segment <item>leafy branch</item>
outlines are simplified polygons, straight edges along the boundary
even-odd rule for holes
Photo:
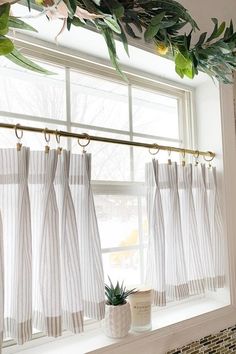
[[[105,40],[112,65],[123,78],[127,80],[119,65],[119,60],[117,54],[115,39],[120,39],[128,55],[128,36],[138,40],[143,37],[145,41],[154,43],[158,54],[175,60],[176,72],[181,78],[185,76],[192,79],[201,71],[220,81],[227,83],[231,82],[232,71],[236,68],[235,50],[236,46],[236,35],[232,21],[227,28],[225,21],[219,24],[217,19],[212,19],[214,26],[212,33],[208,36],[206,32],[200,33],[198,42],[193,44],[192,36],[194,32],[199,31],[198,25],[189,13],[178,1],[172,0],[35,0],[49,18],[60,18],[63,22],[62,30],[65,26],[69,31],[72,26],[82,26],[86,28],[93,26],[101,33]],[[23,29],[29,31],[37,31],[18,18],[10,16],[10,3],[0,4],[0,54],[5,56],[19,65],[36,72],[49,74],[49,72],[37,65],[17,51],[12,41],[7,35],[10,29]],[[184,33],[184,28],[187,24],[191,27],[189,33]],[[27,0],[29,11],[33,0]],[[1,0],[10,2],[17,0]]]

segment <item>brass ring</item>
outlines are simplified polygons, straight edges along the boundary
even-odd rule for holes
[[[20,124],[16,124],[15,127],[15,134],[18,140],[21,140],[23,136],[23,131],[22,129],[20,135],[18,135],[18,129],[20,128]]]
[[[203,157],[206,162],[210,162],[216,157],[214,155],[212,156],[212,152],[210,151],[206,152],[211,156],[213,157],[209,158],[211,159],[206,159],[206,156],[203,156]]]
[[[61,138],[60,134],[58,130],[57,129],[55,135],[56,141],[59,145],[60,143],[60,138]]]
[[[199,151],[200,150],[196,150],[194,154],[193,155],[195,159],[198,159],[200,154]]]
[[[48,143],[50,142],[50,133],[48,133],[48,128],[45,128],[43,132],[44,133],[44,137],[47,144]]]
[[[186,153],[185,149],[183,149],[182,155],[183,159],[185,159]]]
[[[79,139],[78,137],[78,143],[81,147],[85,147],[89,145],[90,141],[91,140],[89,135],[85,133],[84,134],[83,133],[84,137],[83,139],[87,139],[88,141],[86,143],[82,144]]]
[[[153,148],[149,148],[149,152],[151,155],[155,155],[158,154],[159,150],[160,150],[158,144],[153,144]],[[153,152],[152,153],[151,149],[155,149],[158,151]]]

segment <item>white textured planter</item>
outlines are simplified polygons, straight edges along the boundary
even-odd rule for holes
[[[105,318],[103,324],[104,331],[107,336],[114,338],[119,338],[123,337],[127,335],[130,329],[131,325],[131,315],[130,304],[127,302],[126,304],[117,306],[107,305],[106,306]]]

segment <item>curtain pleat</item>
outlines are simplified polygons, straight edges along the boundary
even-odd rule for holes
[[[216,182],[216,170],[211,168],[206,170],[204,165],[193,166],[191,165],[179,166],[175,163],[170,164],[160,164],[154,160],[146,165],[147,207],[149,231],[149,242],[147,254],[147,273],[146,280],[154,290],[153,302],[157,305],[165,305],[165,300],[179,300],[190,295],[203,293],[207,290],[213,290],[224,286],[225,279],[224,274],[224,261],[223,253],[224,247],[222,221]]]
[[[165,238],[166,244],[166,289],[168,298],[173,299],[181,299],[189,295],[189,291],[187,283],[187,273],[185,261],[181,225],[180,211],[179,198],[177,184],[177,163],[172,163],[171,165],[165,164],[160,165],[159,181],[161,188],[162,203],[164,211]]]
[[[38,312],[37,315],[39,322],[37,328],[40,326],[40,323],[44,322],[44,328],[49,336],[53,336],[55,337],[61,335],[62,329],[62,318],[61,295],[61,278],[60,255],[59,222],[59,215],[54,184],[54,180],[56,171],[58,154],[56,150],[51,150],[47,153],[41,152],[41,158],[39,162],[44,172],[44,178],[42,186],[40,228],[38,247],[38,271],[37,278],[39,284],[39,288],[37,308]]]
[[[207,180],[208,202],[210,229],[211,238],[213,253],[213,260],[215,271],[216,277],[215,279],[217,288],[221,288],[224,287],[225,281],[225,275],[224,271],[225,267],[224,261],[225,247],[222,237],[223,229],[222,215],[220,205],[218,192],[217,187],[216,172],[216,168],[212,167],[207,169],[207,174],[206,176]]]
[[[82,290],[79,251],[79,243],[76,216],[69,183],[70,157],[70,152],[64,150],[59,157],[57,173],[57,182],[59,187],[58,198],[59,202],[60,228],[61,252],[62,289],[62,302],[64,323],[64,327],[75,333],[81,332],[83,329],[83,313]]]
[[[32,243],[31,226],[30,203],[28,185],[29,159],[29,148],[23,148],[17,152],[18,161],[18,195],[17,218],[15,227],[16,231],[15,253],[14,258],[14,286],[16,290],[15,297],[15,315],[17,328],[16,329],[16,335],[18,343],[22,344],[31,338],[32,334]]]
[[[70,170],[70,180],[72,195],[75,207],[77,224],[78,226],[81,267],[82,281],[82,291],[84,312],[85,316],[99,320],[103,318],[105,312],[104,289],[104,280],[102,260],[100,239],[97,222],[93,197],[90,181],[91,177],[91,155],[86,153],[79,155],[72,155]]]
[[[194,203],[195,207],[196,216],[198,232],[198,238],[200,243],[201,255],[201,260],[203,267],[205,285],[206,289],[211,290],[216,290],[216,281],[213,257],[213,246],[210,233],[210,228],[208,208],[206,187],[205,172],[205,165],[200,165],[193,167],[193,187],[192,185]]]
[[[199,294],[204,292],[204,276],[201,259],[201,252],[200,245],[197,232],[197,224],[194,205],[192,190],[192,165],[187,165],[185,166],[178,166],[178,188],[180,201],[181,217],[181,221],[183,238],[184,250],[184,254],[186,265],[189,288],[191,294]]]
[[[153,303],[156,305],[162,306],[166,304],[166,282],[165,259],[165,240],[164,221],[161,197],[159,186],[159,167],[157,162],[153,159],[153,164],[148,164],[145,172],[147,184],[147,210],[149,230],[149,234],[148,253],[151,257],[147,257],[148,263],[147,262],[146,283],[152,285],[153,291]]]

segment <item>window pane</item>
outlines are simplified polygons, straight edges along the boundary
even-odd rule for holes
[[[65,88],[64,69],[42,63],[38,63],[45,68],[56,74],[52,75],[45,75],[34,73],[18,66],[3,58],[0,58],[0,74],[1,78],[0,83],[0,110],[15,113],[62,120],[66,120],[65,96]]]
[[[123,181],[130,181],[130,151],[129,146],[123,146],[115,144],[108,143],[96,142],[91,141],[89,145],[88,145],[85,150],[92,153],[92,179],[95,180]],[[74,131],[81,133],[85,132],[91,135],[103,136],[116,139],[128,140],[127,136],[123,135],[110,133],[91,130],[77,129],[73,128],[73,132]],[[80,152],[82,149],[74,138],[72,141],[72,147],[74,152]]]
[[[178,109],[178,103],[177,99],[159,94],[136,88],[132,88],[132,99],[133,105],[132,109],[133,117],[133,126],[134,132],[141,133],[178,139],[179,137]]]
[[[103,254],[103,261],[104,271],[106,282],[107,280],[107,275],[111,278],[113,282],[120,281],[120,282],[124,281],[126,285],[138,284],[141,283],[140,268],[140,260],[139,251],[135,250],[125,250],[127,251],[116,252],[105,254]]]
[[[122,130],[129,130],[128,102],[128,87],[125,85],[80,73],[71,72],[71,111],[72,121],[74,122],[103,127]]]
[[[128,196],[104,195],[95,195],[95,204],[101,241],[102,248],[121,247],[125,247],[134,245],[138,244],[139,240],[138,223],[138,206],[136,197]]]

